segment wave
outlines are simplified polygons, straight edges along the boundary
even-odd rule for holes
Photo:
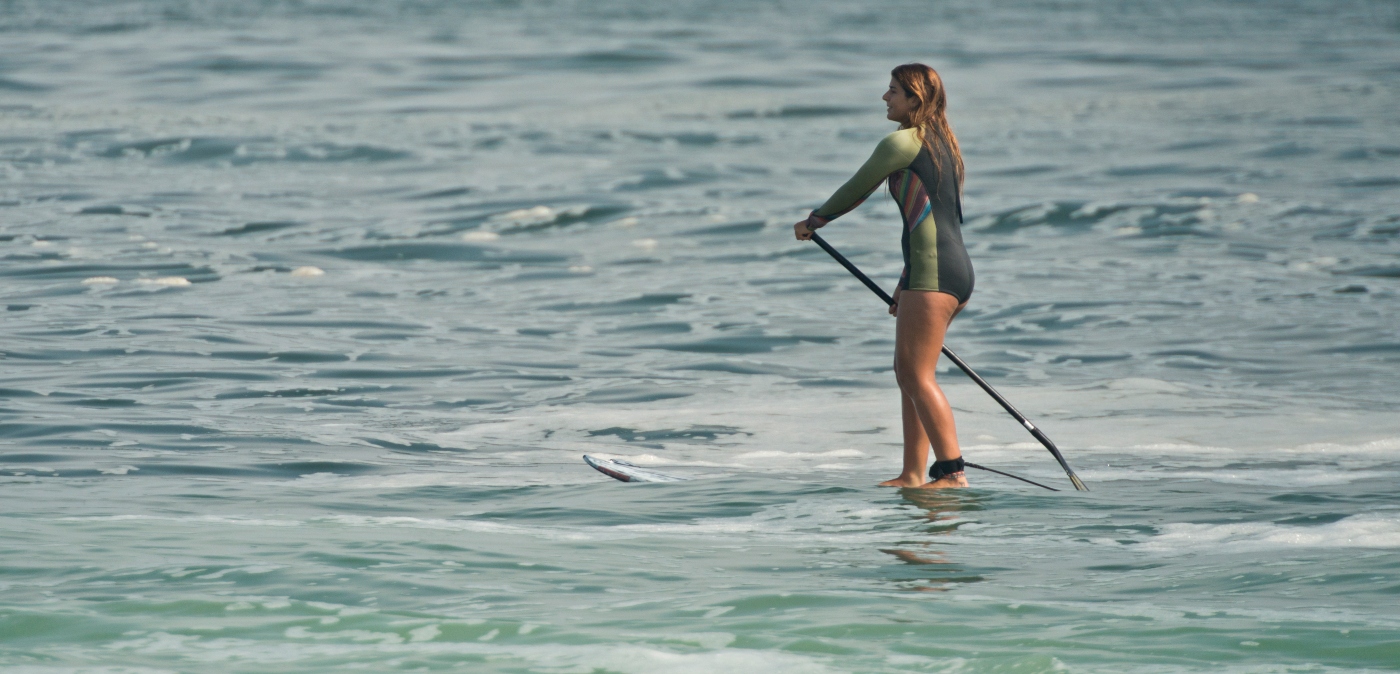
[[[169,137],[110,144],[95,152],[96,156],[112,159],[149,159],[175,163],[225,163],[236,166],[274,162],[309,163],[365,162],[373,163],[406,160],[414,156],[411,152],[364,144],[346,145],[328,142],[290,143],[269,137],[246,138],[196,137]]]
[[[1264,522],[1249,522],[1222,524],[1177,523],[1164,525],[1160,533],[1141,544],[1141,549],[1167,553],[1210,552],[1238,553],[1297,548],[1346,548],[1385,549],[1400,548],[1400,516],[1392,515],[1360,514],[1319,526],[1303,526]]]

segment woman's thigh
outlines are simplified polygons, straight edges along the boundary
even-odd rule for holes
[[[952,318],[961,308],[958,299],[951,294],[933,291],[903,290],[900,295],[897,317],[895,359],[896,371],[902,382],[905,376],[932,377],[944,340],[947,328]]]

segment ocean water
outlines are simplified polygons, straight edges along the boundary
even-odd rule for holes
[[[1393,2],[798,2],[92,1],[0,1],[0,258],[0,670],[19,673],[448,671],[557,674],[923,672],[1352,672],[1400,670],[1400,317],[1400,8]],[[941,69],[968,166],[965,236],[977,270],[977,290],[948,343],[1055,439],[1092,491],[1054,493],[980,472],[966,491],[926,494],[873,487],[899,467],[898,396],[889,367],[894,326],[878,299],[789,227],[841,183],[891,128],[880,101],[891,66],[916,59]],[[1068,489],[1052,458],[952,368],[942,375],[969,459]],[[899,276],[898,216],[881,194],[823,234],[887,288]],[[672,484],[618,484],[582,464],[581,453],[615,457],[698,480]]]

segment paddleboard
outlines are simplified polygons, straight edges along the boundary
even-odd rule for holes
[[[584,461],[590,466],[602,473],[623,482],[669,482],[688,481],[694,478],[669,475],[637,466],[624,460],[608,459],[583,454]],[[966,466],[1005,476],[1056,492],[1060,490],[1028,479],[972,463],[967,461]]]
[[[623,482],[672,482],[689,480],[690,478],[674,476],[646,469],[622,460],[606,459],[583,454],[584,461],[590,466],[602,473]]]

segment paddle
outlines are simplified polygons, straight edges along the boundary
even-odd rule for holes
[[[941,352],[1016,419],[1052,454],[1078,491],[1089,491],[1064,458],[1053,442],[957,355],[944,345]],[[812,240],[889,305],[894,305],[894,299],[829,244],[818,233],[812,232]]]

